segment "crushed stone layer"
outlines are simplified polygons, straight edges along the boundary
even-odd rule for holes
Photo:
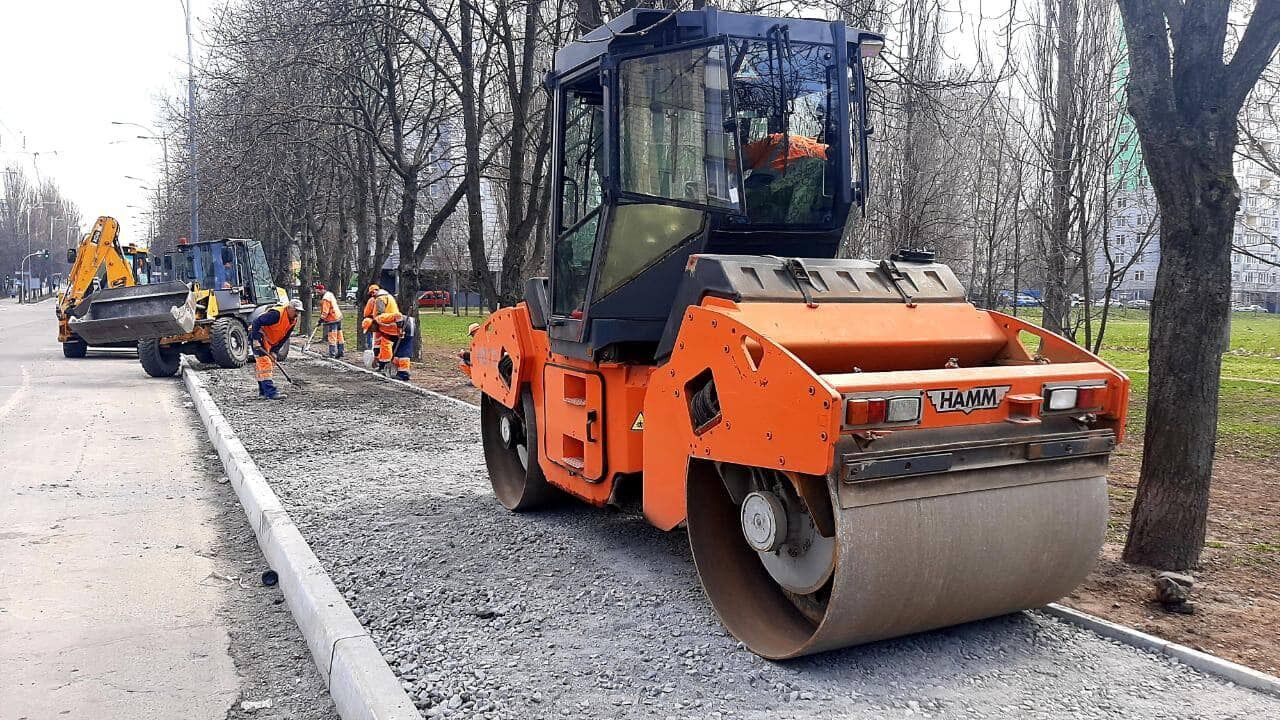
[[[250,371],[209,370],[205,374],[209,390],[325,567],[426,717],[511,718],[1118,718],[1280,718],[1280,699],[1230,685],[1159,655],[1137,650],[1034,611],[782,663],[755,657],[723,629],[700,588],[683,531],[661,533],[638,516],[566,502],[553,509],[530,514],[509,514],[492,497],[480,446],[478,411],[405,391],[396,385],[312,359],[294,358],[288,368],[307,382],[280,402],[259,401]]]

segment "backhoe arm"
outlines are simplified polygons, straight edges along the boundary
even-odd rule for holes
[[[110,288],[135,286],[136,280],[132,268],[125,258],[118,242],[118,223],[113,217],[99,217],[91,231],[80,243],[71,269],[68,275],[68,285],[59,302],[60,315],[64,316],[84,298],[93,281],[105,266],[104,286]]]

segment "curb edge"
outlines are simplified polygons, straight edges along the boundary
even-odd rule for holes
[[[256,535],[260,549],[278,575],[285,600],[325,682],[338,713],[343,720],[420,720],[421,716],[371,638],[359,622],[278,499],[195,372],[185,365],[182,371],[184,384]]]
[[[1280,678],[1140,631],[1057,603],[1051,603],[1040,610],[1058,619],[1081,627],[1101,636],[1144,650],[1169,656],[1176,661],[1201,672],[1252,690],[1280,696]]]

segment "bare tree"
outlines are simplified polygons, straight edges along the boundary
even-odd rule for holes
[[[1128,562],[1165,568],[1194,567],[1203,547],[1217,428],[1221,356],[1229,323],[1232,237],[1240,196],[1232,165],[1239,137],[1237,119],[1243,104],[1280,43],[1280,3],[1258,2],[1229,61],[1225,56],[1230,9],[1229,0],[1174,3],[1151,0],[1119,0],[1129,52],[1128,108],[1137,128],[1146,166],[1160,212],[1161,255],[1153,302],[1150,337],[1150,374],[1142,469],[1124,554]]]

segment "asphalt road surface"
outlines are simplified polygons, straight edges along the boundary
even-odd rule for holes
[[[244,703],[270,704],[252,715],[261,718],[332,718],[336,714],[277,588],[261,587],[263,562],[248,526],[179,381],[146,378],[133,353],[94,353],[82,360],[64,359],[57,341],[53,302],[21,305],[0,300],[0,719],[217,718],[246,716]]]
[[[1239,688],[1159,656],[1122,645],[1039,613],[1024,613],[783,663],[766,662],[746,650],[722,629],[700,588],[683,531],[662,533],[632,514],[595,510],[569,501],[550,511],[516,515],[503,510],[491,496],[478,434],[478,412],[313,359],[290,358],[290,373],[307,381],[281,402],[254,402],[255,385],[247,372],[207,370],[208,388],[349,603],[373,636],[420,710],[428,717],[554,718],[1247,718],[1280,717],[1280,699]]]

